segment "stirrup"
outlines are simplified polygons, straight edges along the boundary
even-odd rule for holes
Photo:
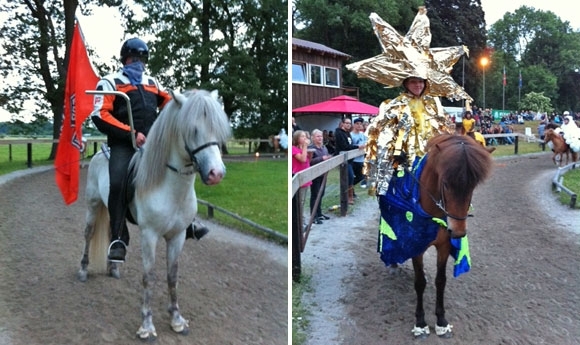
[[[124,263],[125,261],[126,260],[122,260],[110,259],[110,252],[113,245],[117,243],[121,243],[126,255],[127,250],[127,246],[125,242],[119,239],[112,241],[108,247],[107,254],[107,258],[109,262]]]

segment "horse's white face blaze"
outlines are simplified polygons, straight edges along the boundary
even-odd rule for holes
[[[205,148],[195,154],[195,156],[199,169],[199,173],[203,183],[207,185],[215,185],[221,182],[225,175],[226,169],[224,164],[221,158],[221,154],[218,145],[213,145]]]

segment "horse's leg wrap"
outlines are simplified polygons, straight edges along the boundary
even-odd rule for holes
[[[414,326],[414,329],[413,327],[412,332],[415,338],[425,338],[429,336],[430,334],[429,326],[422,327]]]
[[[435,329],[437,336],[445,338],[449,338],[453,335],[452,330],[453,325],[449,324],[447,326],[443,327],[441,327],[437,325],[436,324]]]

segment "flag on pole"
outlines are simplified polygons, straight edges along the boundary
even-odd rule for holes
[[[82,125],[93,109],[93,97],[84,91],[94,89],[99,79],[93,68],[88,56],[83,36],[78,22],[75,22],[66,79],[63,121],[55,161],[55,175],[56,183],[61,192],[65,203],[69,205],[77,200],[79,186],[80,164],[80,154],[83,147],[82,138]]]
[[[522,86],[522,80],[521,69],[519,72],[519,84],[518,86],[521,90]]]
[[[503,68],[503,86],[506,86],[507,82],[506,74],[505,65]]]

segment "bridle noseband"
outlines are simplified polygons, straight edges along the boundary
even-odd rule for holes
[[[456,220],[463,221],[470,217],[474,216],[468,213],[467,215],[462,217],[454,215],[448,212],[445,207],[445,195],[444,190],[445,182],[441,182],[440,193],[441,197],[440,200],[436,200],[436,199],[427,189],[426,191],[430,198],[437,207],[443,212],[446,217]],[[415,175],[412,170],[408,168],[405,163],[405,169],[406,173],[410,174],[415,181],[420,188],[421,184],[419,180]]]
[[[427,192],[434,203],[445,215],[446,217],[461,221],[465,221],[468,217],[472,217],[474,216],[468,213],[466,216],[461,217],[454,215],[448,212],[445,207],[445,196],[444,191],[445,183],[441,183],[440,193],[441,197],[442,198],[438,201],[434,198],[432,194],[428,191]],[[419,181],[416,182],[420,185]]]
[[[219,147],[221,145],[216,141],[211,141],[199,146],[193,150],[190,149],[186,142],[185,146],[185,150],[189,155],[191,159],[191,163],[185,165],[184,167],[195,167],[191,172],[183,172],[167,163],[166,165],[170,170],[180,174],[189,175],[193,174],[195,172],[199,172],[199,164],[196,155],[201,151],[207,148],[215,145]]]

